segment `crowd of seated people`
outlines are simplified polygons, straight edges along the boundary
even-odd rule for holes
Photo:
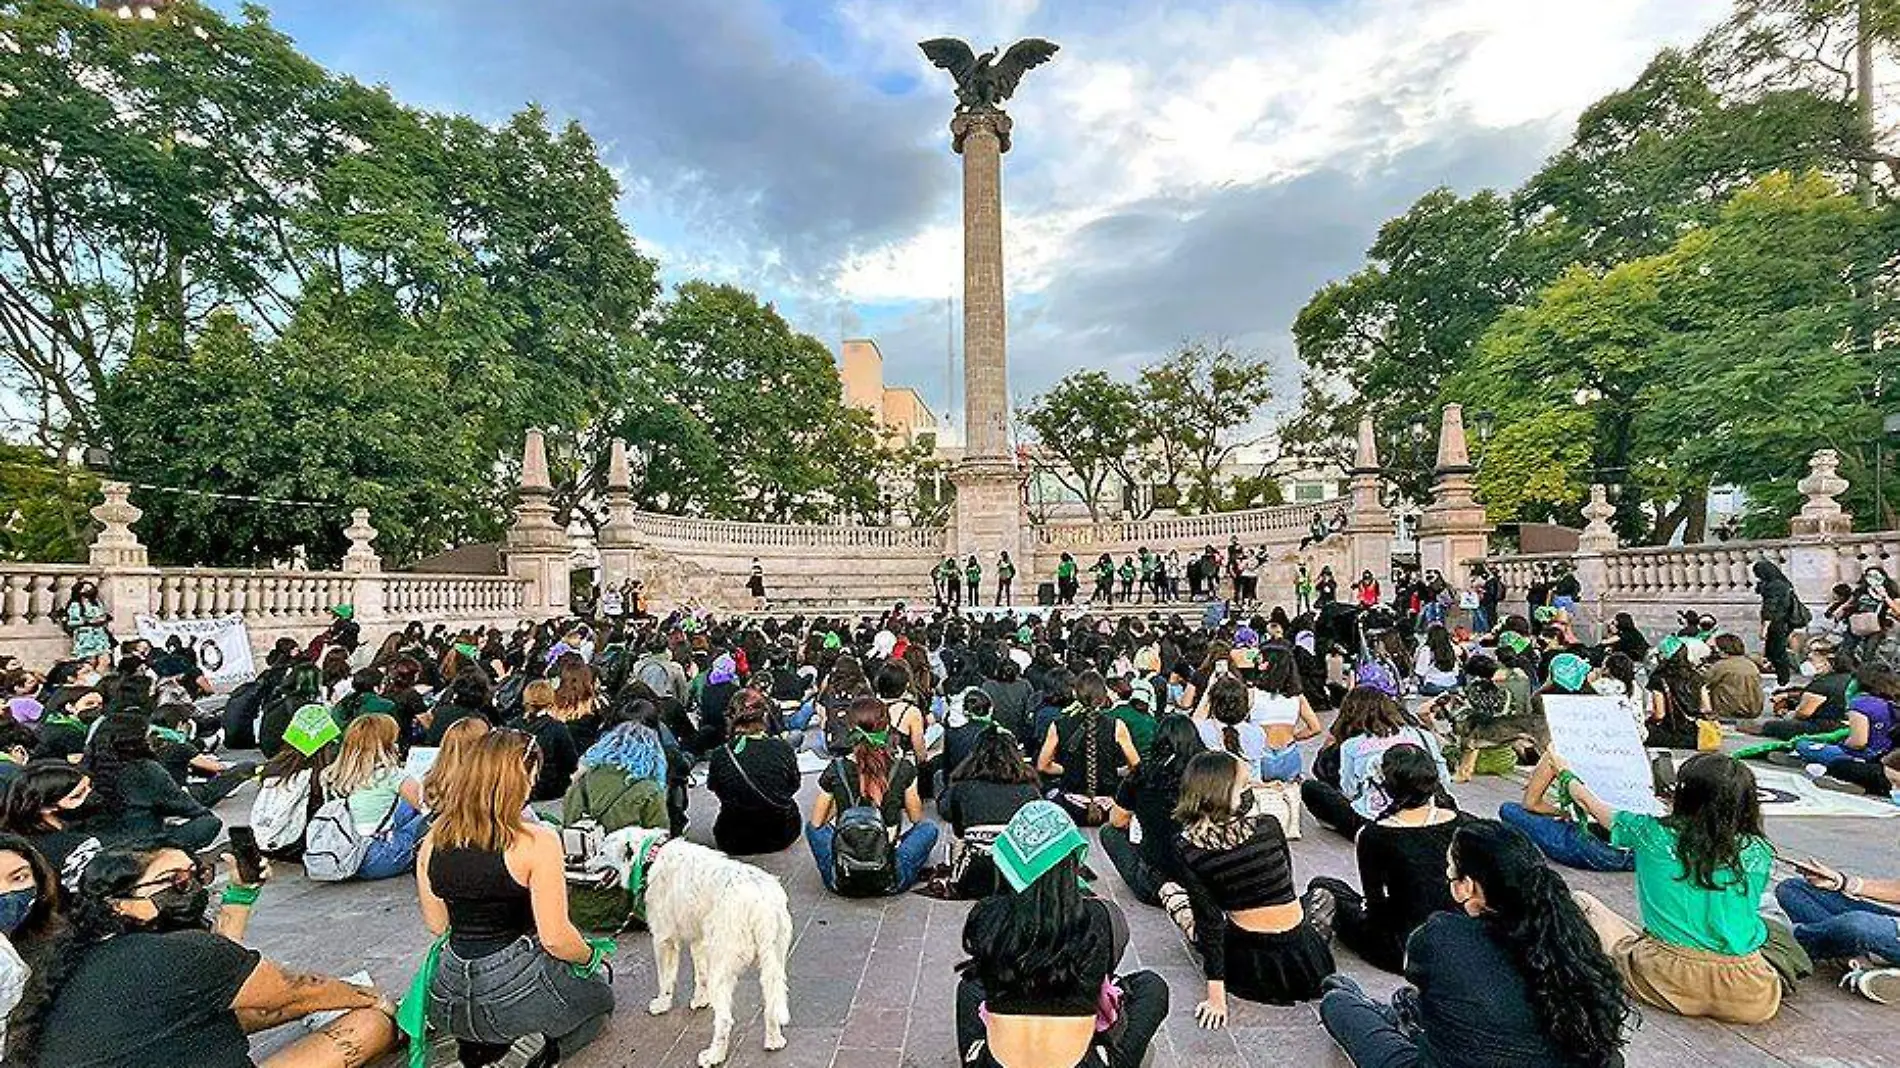
[[[1873,1000],[1900,998],[1897,883],[1808,859],[1773,891],[1790,923],[1784,940],[1759,911],[1773,860],[1747,764],[1714,752],[1681,762],[1661,816],[1613,809],[1553,749],[1547,719],[1562,697],[1610,697],[1653,749],[1703,748],[1709,725],[1739,722],[1786,746],[1776,758],[1873,795],[1888,792],[1900,682],[1889,664],[1814,637],[1788,687],[1699,614],[1653,643],[1624,617],[1596,644],[1582,642],[1565,609],[1546,604],[1474,634],[1445,611],[1412,613],[1350,652],[1318,635],[1318,612],[1206,620],[1048,615],[983,621],[899,611],[873,618],[561,620],[509,630],[397,631],[373,646],[356,642],[348,612],[315,641],[274,646],[262,674],[219,712],[199,712],[202,678],[184,653],[81,656],[38,674],[4,663],[10,697],[0,725],[6,768],[0,849],[0,996],[14,990],[8,1064],[127,1064],[156,1012],[189,1022],[223,1061],[249,1064],[246,1035],[296,1018],[341,1012],[265,1064],[345,1064],[398,1043],[391,1000],[364,984],[291,976],[241,943],[271,869],[213,871],[199,859],[228,849],[220,802],[249,806],[247,827],[270,862],[362,881],[411,877],[432,949],[418,1025],[453,1041],[462,1064],[554,1064],[600,1035],[615,1005],[598,934],[632,937],[626,889],[574,880],[604,836],[632,826],[688,833],[688,794],[703,789],[717,814],[697,835],[737,858],[776,854],[805,842],[816,884],[842,897],[882,898],[912,890],[973,901],[955,1010],[962,1063],[1137,1065],[1171,1004],[1166,982],[1122,967],[1127,921],[1110,897],[1165,912],[1201,965],[1193,1018],[1221,1028],[1239,1001],[1317,1004],[1325,1026],[1357,1064],[1462,1063],[1452,1051],[1481,1045],[1492,1064],[1618,1064],[1636,1018],[1632,1004],[1746,1025],[1771,1019],[1794,978],[1785,949],[1844,965],[1849,988]],[[121,998],[126,967],[188,967],[193,980],[82,1035],[72,1023]],[[1352,842],[1356,878],[1296,878],[1303,815]],[[1529,776],[1521,798],[1490,818],[1460,810],[1453,786],[1500,764]],[[1551,865],[1633,876],[1637,922],[1568,887]],[[1394,1002],[1373,1001],[1347,974],[1357,961],[1407,979]],[[357,844],[345,871],[315,864],[318,831]],[[248,736],[264,756],[256,765],[230,750]],[[1094,840],[1109,863],[1086,863]]]

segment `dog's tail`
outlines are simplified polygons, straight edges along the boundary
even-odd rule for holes
[[[793,939],[792,923],[786,898],[782,887],[773,879],[766,907],[756,910],[754,922],[757,926],[755,941],[757,947],[763,1011],[768,1019],[775,1019],[781,1027],[790,1023],[787,965]]]

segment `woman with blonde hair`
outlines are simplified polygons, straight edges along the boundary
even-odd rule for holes
[[[368,848],[355,876],[361,880],[378,880],[406,873],[414,867],[418,846],[430,823],[423,810],[422,785],[405,773],[399,745],[400,727],[393,717],[376,712],[353,720],[342,736],[340,754],[320,775],[326,797],[345,797],[357,831],[368,838]]]
[[[424,776],[423,786],[424,806],[433,813],[441,809],[448,783],[455,778],[460,767],[477,742],[492,730],[488,722],[478,718],[469,718],[458,721],[445,731],[434,763]]]
[[[428,1023],[459,1040],[462,1063],[490,1063],[506,1055],[531,1064],[557,1063],[598,1036],[614,1006],[614,994],[600,966],[604,949],[588,942],[569,919],[563,848],[556,831],[525,820],[523,814],[541,759],[532,736],[512,729],[488,732],[468,742],[440,784],[437,817],[422,846],[417,868],[420,907],[428,930],[441,938],[429,982]]]

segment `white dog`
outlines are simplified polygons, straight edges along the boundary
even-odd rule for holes
[[[756,963],[762,992],[765,1050],[779,1050],[786,1046],[782,1028],[790,1022],[786,969],[793,936],[786,894],[776,878],[759,869],[683,839],[668,838],[663,830],[628,828],[605,837],[596,862],[613,867],[624,887],[638,858],[651,854],[644,873],[645,920],[653,935],[659,990],[647,1008],[654,1015],[665,1014],[672,1007],[682,944],[691,953],[694,976],[693,1009],[713,1007],[714,1024],[711,1044],[697,1056],[700,1068],[710,1068],[726,1061],[733,1022],[732,1000],[741,973]]]

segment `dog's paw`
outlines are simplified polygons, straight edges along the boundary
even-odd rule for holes
[[[668,995],[654,997],[648,1004],[648,1012],[652,1015],[664,1015],[672,1009],[672,997]]]
[[[717,1045],[703,1050],[698,1054],[697,1061],[700,1068],[712,1068],[723,1063],[727,1059],[728,1051],[723,1045]]]
[[[775,1028],[770,1028],[764,1037],[763,1048],[768,1051],[777,1051],[786,1048],[786,1039],[782,1032]]]
[[[700,1010],[709,1007],[711,1003],[710,994],[699,990],[695,990],[689,1002],[689,1008],[693,1010]]]

